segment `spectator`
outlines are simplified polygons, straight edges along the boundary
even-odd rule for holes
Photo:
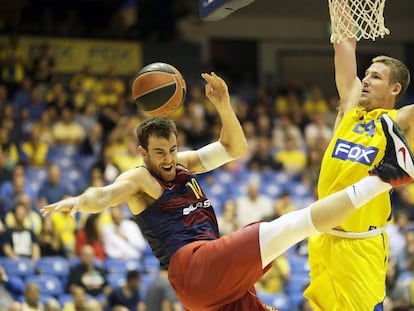
[[[4,181],[9,180],[13,179],[12,178],[12,173],[13,169],[12,165],[9,165],[7,157],[7,152],[5,152],[2,150],[0,150],[0,186]]]
[[[66,257],[65,249],[62,238],[55,229],[54,223],[50,217],[44,217],[43,222],[42,229],[39,235],[39,244],[41,256],[59,256]]]
[[[26,210],[26,216],[23,222],[24,228],[32,230],[37,236],[41,232],[42,226],[42,219],[39,213],[31,208],[32,206],[31,199],[28,195],[20,194],[16,197],[16,201],[24,206]],[[8,228],[16,228],[16,219],[13,211],[9,211],[5,217],[5,223]]]
[[[123,218],[121,206],[115,206],[110,210],[112,222],[103,228],[103,242],[106,255],[111,258],[132,259],[140,260],[146,247],[146,242],[136,222]]]
[[[287,191],[283,191],[279,196],[274,202],[273,205],[274,215],[272,215],[270,219],[275,219],[275,217],[279,217],[289,212],[293,211],[297,209],[295,205],[293,204],[290,193]]]
[[[96,297],[102,294],[109,294],[111,289],[107,281],[107,275],[105,271],[101,268],[96,265],[94,261],[95,255],[93,247],[90,245],[84,245],[80,252],[80,263],[74,266],[70,270],[68,284],[69,292],[73,295],[77,292],[76,287],[82,287],[86,292],[86,293],[94,297]]]
[[[58,301],[54,298],[51,298],[47,300],[44,305],[44,311],[61,311],[61,307]]]
[[[61,120],[56,123],[53,127],[53,131],[54,137],[56,144],[72,145],[77,146],[81,144],[85,137],[85,132],[81,125],[74,121],[74,108],[69,105],[63,107],[61,114]]]
[[[70,301],[66,301],[62,307],[64,311],[83,311],[87,301],[87,297],[86,292],[84,288],[79,286],[76,286],[72,288],[71,292],[72,300]]]
[[[21,303],[17,301],[15,301],[9,306],[8,311],[23,311],[23,307]]]
[[[9,170],[13,169],[18,162],[19,158],[18,149],[17,145],[13,142],[11,141],[10,136],[10,130],[6,127],[4,125],[5,120],[3,118],[2,120],[2,127],[0,127],[0,151]]]
[[[406,246],[405,236],[405,232],[408,228],[409,222],[407,211],[401,210],[394,213],[394,221],[387,224],[384,228],[388,235],[390,250],[390,257],[395,258]]]
[[[44,42],[39,46],[37,55],[33,59],[33,69],[32,73],[33,81],[44,89],[49,88],[50,84],[55,76],[56,72],[56,66],[55,61],[50,44],[48,42]]]
[[[173,289],[168,281],[168,271],[161,267],[158,275],[154,280],[149,286],[147,290],[146,299],[146,311],[179,311],[183,310],[182,306],[178,300]]]
[[[281,170],[283,165],[273,157],[271,153],[271,148],[272,148],[270,139],[266,136],[261,136],[257,138],[256,137],[257,145],[256,149],[253,153],[251,159],[247,163],[247,167],[251,170],[264,172],[269,171]]]
[[[63,180],[61,178],[61,170],[59,166],[55,164],[51,164],[48,169],[48,178],[44,182],[40,188],[38,194],[38,199],[45,199],[47,203],[55,202],[55,200],[60,200],[66,195],[70,195],[70,190],[63,184]]]
[[[91,126],[90,130],[87,131],[87,135],[83,141],[80,147],[80,153],[83,155],[87,156],[91,156],[98,159],[101,154],[103,145],[102,127],[101,124],[96,122]]]
[[[103,309],[101,303],[96,299],[89,299],[91,300],[87,300],[82,311],[102,311]]]
[[[303,136],[301,131],[299,127],[293,124],[288,115],[281,115],[277,121],[273,129],[272,134],[273,146],[278,150],[282,150],[286,148],[286,144],[288,139],[292,139],[295,143],[298,148],[304,148],[305,144]]]
[[[9,42],[0,51],[0,63],[1,73],[0,80],[7,85],[11,97],[15,93],[18,88],[22,83],[27,71],[27,67],[28,61],[24,55],[23,49],[19,47],[19,38],[17,34],[11,34],[9,37]]]
[[[223,207],[223,211],[222,215],[218,217],[217,222],[218,220],[218,226],[220,231],[220,235],[227,235],[239,229],[240,227],[238,223],[237,222],[237,209],[236,202],[233,200],[229,199],[224,202]]]
[[[304,130],[305,138],[306,143],[308,147],[313,148],[318,147],[324,149],[327,147],[329,142],[332,137],[333,133],[332,127],[329,126],[327,122],[327,118],[326,114],[316,112],[311,115],[312,122],[306,125]]]
[[[121,153],[116,153],[114,157],[114,162],[120,170],[122,172],[137,166],[143,165],[143,158],[136,145],[136,141],[131,140],[127,143],[125,151]]]
[[[141,311],[145,310],[144,305],[140,296],[140,273],[136,270],[129,270],[126,275],[126,284],[117,288],[112,289],[112,290],[108,297],[108,303],[109,307],[113,308],[117,306],[123,306],[127,307],[129,311]]]
[[[284,293],[284,288],[290,280],[291,268],[288,260],[285,254],[282,255],[275,259],[272,264],[272,268],[265,274],[263,276],[255,285],[256,289],[259,291],[263,291],[266,293]]]
[[[24,294],[23,311],[43,311],[44,309],[43,305],[40,301],[40,292],[39,285],[36,283],[27,283],[25,289]]]
[[[76,254],[79,255],[81,254],[81,251],[85,245],[90,245],[94,250],[94,254],[99,261],[103,261],[106,257],[103,244],[101,233],[98,227],[98,222],[99,214],[92,214],[88,215],[83,228],[79,230],[76,234]]]
[[[303,105],[303,109],[305,113],[309,116],[316,112],[319,113],[323,112],[327,112],[329,110],[329,106],[327,101],[323,96],[322,92],[319,86],[315,84],[311,86],[309,94],[309,97],[304,101]]]
[[[297,141],[291,137],[286,137],[285,148],[282,149],[276,154],[275,159],[281,163],[285,172],[292,178],[300,176],[304,170],[306,166],[307,162],[307,156],[305,152],[297,145]]]
[[[405,230],[405,247],[401,249],[401,251],[395,256],[397,268],[399,272],[409,271],[413,271],[414,267],[414,230],[407,229],[409,230]]]
[[[0,197],[2,201],[2,211],[1,215],[4,215],[8,211],[16,204],[16,199],[22,194],[26,194],[31,198],[35,200],[36,196],[34,192],[26,181],[24,166],[20,164],[14,167],[12,180],[7,180],[1,184],[0,189]]]
[[[23,203],[18,203],[14,208],[14,215],[16,220],[16,224],[15,228],[10,228],[5,232],[4,237],[4,243],[3,248],[4,254],[8,257],[17,259],[21,257],[26,257],[32,259],[33,264],[39,259],[40,255],[40,250],[37,237],[33,231],[24,227],[24,220],[27,216],[27,210]]]
[[[410,284],[412,280],[408,282],[399,280],[399,276],[400,274],[397,267],[395,262],[392,260],[390,260],[388,266],[386,274],[386,294],[393,302],[394,307],[395,307],[394,311],[403,310],[409,310],[411,303],[411,295]]]
[[[101,174],[104,178],[104,182],[106,183],[110,183],[114,181],[116,177],[120,174],[121,171],[119,167],[114,163],[113,158],[113,152],[112,150],[109,146],[105,146],[103,150],[102,154],[99,160],[95,163],[93,165],[91,170],[95,169],[99,169],[101,172]]]
[[[414,220],[414,203],[408,186],[404,186],[397,188],[391,195],[392,208],[395,213],[399,211],[406,211],[409,221],[413,222]]]
[[[247,226],[246,225],[256,221],[260,221],[266,217],[270,216],[272,212],[272,200],[266,195],[259,193],[260,189],[260,181],[253,178],[248,183],[247,189],[247,193],[238,198],[236,202],[237,208],[237,221],[241,227]]]
[[[63,243],[66,253],[68,257],[75,255],[76,233],[75,235],[76,225],[76,221],[70,214],[66,212],[60,213],[55,213],[51,215],[51,219],[55,228],[56,234],[62,238]]]
[[[53,130],[51,116],[51,111],[52,110],[48,109],[44,111],[43,112],[39,121],[33,125],[33,130],[36,129],[39,133],[39,138],[40,142],[45,143],[46,143],[50,146],[54,144]]]
[[[23,106],[19,106],[20,110],[19,113],[21,114],[16,116],[22,121],[23,131],[25,137],[29,137],[31,131],[33,127],[33,125],[39,121],[43,112],[46,108],[46,104],[42,98],[38,88],[36,87],[31,90],[29,101]]]
[[[19,157],[22,164],[38,167],[44,167],[49,164],[50,160],[50,151],[49,144],[40,140],[40,127],[32,127],[31,133],[30,140],[23,142],[20,147],[20,152]]]

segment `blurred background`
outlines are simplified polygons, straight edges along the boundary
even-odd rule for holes
[[[211,200],[217,213],[221,234],[228,234],[252,221],[275,218],[287,212],[305,207],[316,199],[316,188],[322,155],[331,137],[338,101],[334,80],[332,45],[329,41],[330,31],[327,1],[316,0],[298,1],[259,0],[219,21],[207,22],[200,19],[197,1],[193,0],[0,0],[0,310],[8,310],[13,301],[21,303],[60,305],[55,310],[82,310],[90,302],[90,310],[111,309],[117,290],[125,285],[139,293],[138,302],[149,308],[153,282],[162,279],[163,273],[126,206],[122,205],[95,216],[80,215],[74,220],[62,212],[43,219],[38,211],[41,206],[81,192],[89,186],[100,186],[110,183],[123,171],[142,164],[134,130],[144,117],[135,105],[130,94],[131,81],[143,65],[158,61],[170,63],[181,71],[188,85],[185,103],[173,116],[180,131],[179,150],[194,149],[218,138],[221,123],[205,96],[200,72],[215,71],[228,82],[234,108],[246,134],[249,146],[246,156],[213,172],[198,176],[200,185]],[[413,284],[414,258],[414,188],[412,184],[392,192],[393,216],[388,226],[391,250],[390,269],[387,279],[387,293],[391,302],[408,308],[414,304]],[[275,260],[273,268],[257,285],[259,296],[269,304],[279,306],[285,311],[309,310],[301,292],[309,281],[306,239]],[[358,64],[361,76],[373,57],[382,54],[402,59],[414,73],[414,0],[387,0],[385,8],[385,25],[392,31],[388,37],[374,41],[362,40],[358,45]],[[72,276],[79,275],[80,264],[86,265],[99,276],[84,283]],[[30,242],[13,243],[13,232],[25,229],[30,231]],[[399,106],[414,102],[414,84],[410,85],[406,97],[400,99]]]

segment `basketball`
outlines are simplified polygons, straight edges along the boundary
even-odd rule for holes
[[[138,73],[132,84],[132,95],[139,109],[145,114],[149,116],[153,116],[164,117],[172,114],[183,104],[186,93],[186,84],[180,72],[173,66],[169,64],[161,62],[157,62],[144,66]]]

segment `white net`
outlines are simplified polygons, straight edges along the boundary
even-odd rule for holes
[[[328,0],[331,23],[331,42],[340,42],[348,38],[365,39],[370,39],[374,40],[378,37],[383,37],[389,34],[389,30],[385,27],[383,14],[385,5],[385,0]]]

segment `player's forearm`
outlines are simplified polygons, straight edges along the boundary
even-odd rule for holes
[[[230,104],[228,106],[222,107],[218,111],[221,121],[222,126],[220,138],[221,143],[229,154],[234,158],[240,157],[246,153],[247,149],[247,142],[242,128],[240,123],[235,114]]]
[[[117,191],[110,186],[103,187],[91,187],[86,190],[83,194],[79,196],[79,211],[83,212],[92,213],[98,213],[109,207],[120,204],[124,201],[124,198],[120,197],[120,195],[117,195]]]

